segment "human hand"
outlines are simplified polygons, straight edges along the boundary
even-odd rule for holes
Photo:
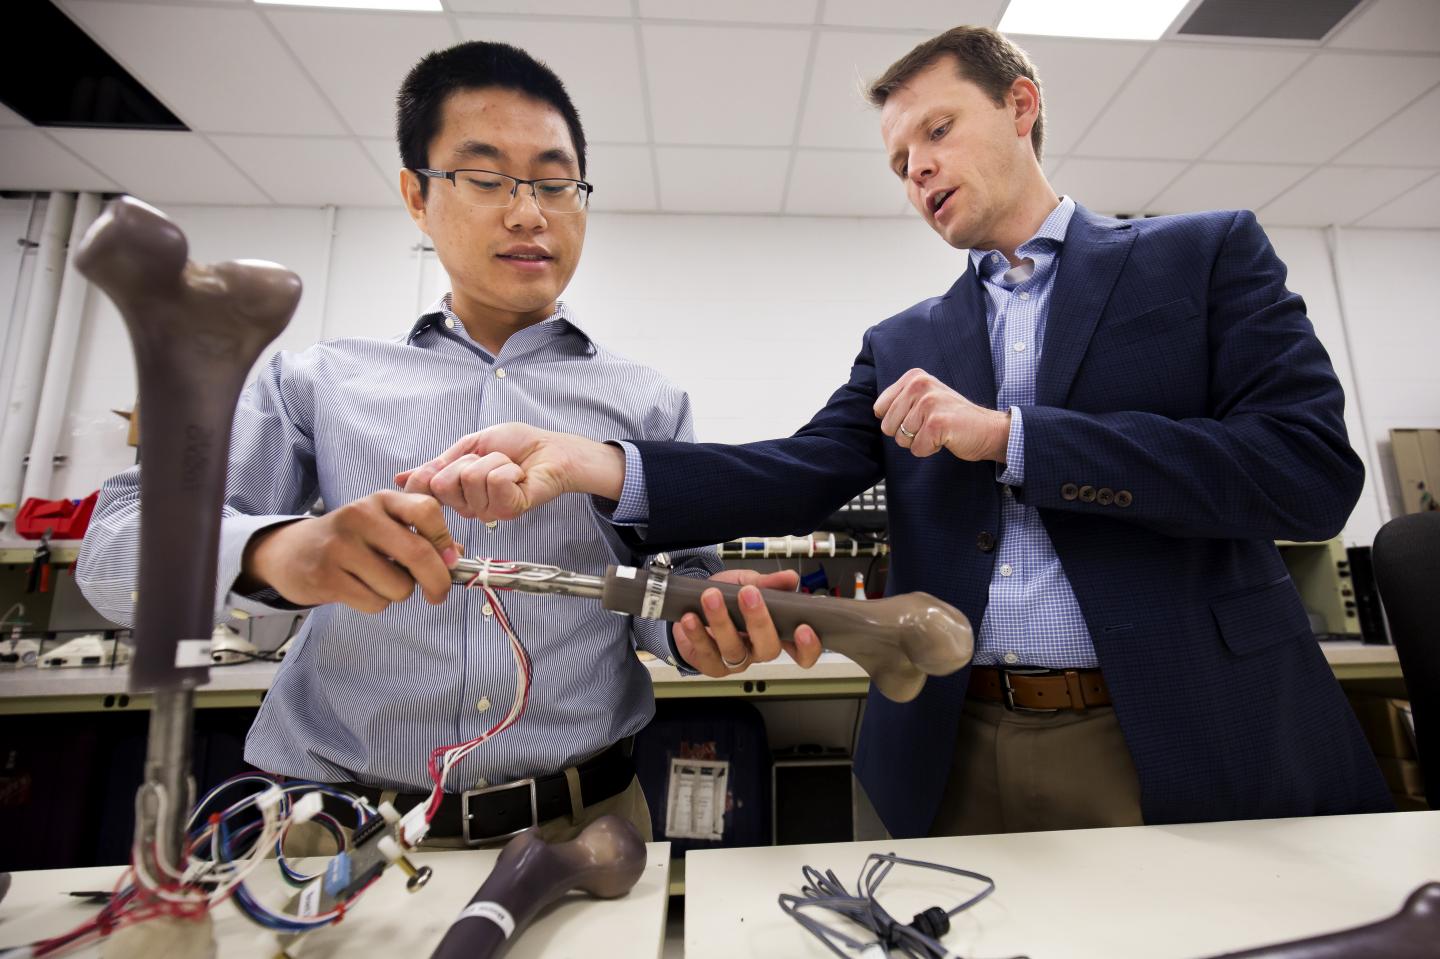
[[[689,664],[707,676],[723,678],[741,671],[752,661],[763,662],[775,659],[783,648],[804,669],[813,666],[822,651],[819,637],[809,625],[798,626],[793,637],[781,638],[770,616],[760,589],[795,590],[799,581],[799,574],[791,569],[763,575],[752,570],[727,570],[712,576],[709,580],[741,585],[739,602],[746,629],[743,633],[736,629],[725,607],[723,597],[719,589],[708,589],[700,596],[705,619],[694,613],[687,613],[672,627],[677,649]],[[726,661],[742,665],[727,666]]]
[[[436,458],[416,468],[397,474],[394,481],[408,493],[428,494],[465,517],[489,522],[514,519],[568,492],[590,493],[618,500],[624,479],[624,452],[618,448],[575,435],[542,430],[522,423],[500,424],[463,437]]]
[[[881,430],[917,457],[925,458],[945,448],[962,460],[1004,462],[1009,438],[1010,411],[997,411],[978,406],[924,370],[913,367],[881,393],[874,405],[874,414],[882,419]]]
[[[445,524],[440,504],[431,497],[383,490],[340,507],[323,516],[295,521],[260,531],[247,544],[236,589],[248,593],[268,585],[288,601],[305,607],[338,602],[364,613],[377,614],[393,603],[409,599],[418,583],[428,603],[439,605],[448,597],[452,584],[449,569],[463,552],[453,540]]]

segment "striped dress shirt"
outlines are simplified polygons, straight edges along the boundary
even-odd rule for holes
[[[216,612],[218,622],[232,606],[256,615],[290,608],[271,591],[247,597],[231,592],[248,541],[258,530],[303,516],[318,499],[331,509],[393,485],[394,474],[428,461],[460,437],[487,425],[514,421],[601,438],[616,435],[691,441],[689,397],[655,372],[601,348],[580,329],[563,303],[549,320],[513,334],[495,357],[471,339],[449,308],[448,293],[403,336],[390,340],[352,338],[323,342],[301,353],[278,352],[242,396],[236,415],[222,528]],[[476,737],[510,709],[516,687],[510,648],[481,592],[456,589],[445,604],[431,607],[418,593],[374,616],[334,603],[312,610],[278,672],[247,739],[245,760],[270,772],[331,782],[350,781],[410,791],[429,789],[425,763],[432,748]],[[533,660],[533,685],[524,718],[455,767],[448,784],[452,791],[556,772],[643,728],[654,713],[652,684],[635,648],[673,658],[667,624],[612,615],[592,600],[504,592],[502,601]],[[447,526],[469,555],[550,563],[586,574],[640,561],[593,512],[586,497],[562,497],[546,509],[491,528],[446,509]],[[139,535],[138,466],[106,482],[78,562],[79,585],[96,608],[118,623],[132,622]],[[704,577],[720,569],[715,550],[692,550],[672,556],[678,573]]]

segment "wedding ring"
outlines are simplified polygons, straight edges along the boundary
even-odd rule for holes
[[[902,423],[898,429],[899,433],[908,439],[913,440],[917,434],[906,429]]]
[[[748,653],[738,662],[732,662],[725,658],[722,651],[721,656],[722,663],[732,672],[738,671],[744,669],[750,661],[751,657]]]

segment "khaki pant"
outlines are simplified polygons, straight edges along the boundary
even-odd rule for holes
[[[1093,707],[1084,711],[1064,710],[1055,713],[1006,709],[1003,704],[967,699],[958,732],[951,770],[931,835],[964,835],[1137,825],[1142,824],[1139,779],[1112,707]]]
[[[610,798],[580,808],[568,816],[557,817],[539,824],[540,835],[548,843],[564,842],[574,838],[588,825],[603,816],[612,814],[628,820],[635,825],[645,842],[653,841],[649,809],[638,779],[634,777],[628,787]],[[301,858],[311,856],[332,856],[337,852],[335,840],[327,830],[312,821],[291,828],[284,845],[286,858]],[[461,836],[427,838],[421,845],[421,851],[470,848]],[[578,801],[578,781],[572,777],[572,803]],[[352,830],[349,826],[342,826],[348,838]],[[497,840],[492,846],[502,846],[507,840]]]

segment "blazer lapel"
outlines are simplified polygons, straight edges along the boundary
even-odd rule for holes
[[[1097,216],[1077,204],[1061,251],[1059,268],[1051,298],[1036,386],[1036,404],[1044,406],[1063,406],[1091,337],[1129,254],[1137,232],[1127,223]]]
[[[943,367],[933,372],[971,402],[994,409],[996,389],[990,341],[982,290],[967,253],[967,269],[950,290],[931,310],[930,321]]]

